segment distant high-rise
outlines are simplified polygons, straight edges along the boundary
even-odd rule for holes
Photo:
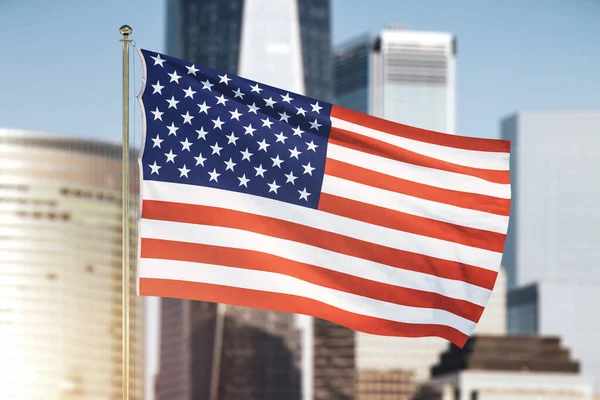
[[[367,36],[356,38],[337,48],[334,63],[334,95],[335,103],[341,106],[389,120],[425,129],[455,134],[456,92],[456,39],[452,34],[446,33],[415,31],[392,27],[382,31],[374,38]]]
[[[511,140],[511,177],[512,185],[511,214],[503,260],[508,275],[509,287],[531,284],[541,280],[576,280],[600,283],[600,270],[598,263],[600,252],[598,229],[600,222],[600,171],[598,152],[600,145],[600,112],[520,112],[503,120],[501,124],[501,138]]]
[[[206,66],[326,101],[331,101],[332,86],[330,16],[330,0],[168,0],[167,41],[167,54]]]
[[[0,399],[37,400],[114,400],[122,398],[122,344],[121,178],[121,146],[96,141],[54,136],[31,132],[0,129],[0,288]],[[131,296],[131,400],[143,400],[144,374],[144,323],[143,298]],[[131,279],[131,293],[135,293],[135,280]],[[133,262],[131,276],[136,273]]]
[[[167,54],[189,61],[325,101],[332,101],[332,60],[330,22],[331,4],[328,0],[167,0]],[[296,334],[295,328],[286,322],[278,329],[268,331],[270,347],[265,345],[260,347],[267,358],[270,354],[281,353],[280,344],[274,342],[276,337],[284,341]],[[233,313],[228,321],[234,321],[238,312],[244,313],[259,321],[269,318],[281,321],[293,316],[268,311],[240,309],[229,306]],[[184,325],[167,326],[163,319],[162,338],[173,348],[186,347],[178,330]],[[309,364],[310,334],[309,328],[304,336],[303,362],[304,388],[310,389],[307,385],[312,369]],[[180,301],[171,300],[162,304],[163,316],[178,315],[178,308],[196,307]],[[253,347],[251,337],[234,339],[236,332],[246,335],[239,329],[227,328],[238,324],[225,325],[223,337],[231,338],[232,344],[244,339],[249,347]],[[172,374],[173,379],[168,384],[161,355],[161,391],[167,386],[177,385],[177,376]],[[236,377],[239,386],[254,371],[250,368],[236,370],[242,375]],[[226,340],[223,344],[223,361],[227,358],[228,345]],[[226,367],[222,366],[221,382],[230,372]],[[279,398],[294,399],[293,387],[289,393]],[[280,390],[287,381],[280,379],[278,383]],[[197,346],[213,346],[212,342]],[[261,385],[248,381],[248,385]],[[194,321],[185,316],[184,321]]]
[[[597,342],[600,329],[600,313],[589,310],[600,302],[600,252],[598,228],[600,221],[600,163],[597,158],[600,144],[600,112],[520,112],[503,120],[501,126],[502,137],[511,141],[511,171],[512,189],[511,214],[503,261],[507,269],[510,288],[508,299],[508,325],[510,334],[547,335],[559,335],[581,363],[582,372],[593,379],[596,391],[600,397],[600,347]]]

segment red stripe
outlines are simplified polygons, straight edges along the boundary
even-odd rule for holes
[[[373,261],[390,266],[424,273],[445,278],[459,280],[491,290],[494,286],[497,273],[486,269],[391,248],[283,220],[220,208],[188,204],[143,200],[142,218],[214,226],[233,228],[257,233],[310,245],[355,257]]]
[[[361,125],[365,127],[385,132],[397,136],[428,143],[461,149],[489,152],[510,152],[510,141],[504,140],[477,138],[441,133],[401,124],[389,121],[354,111],[350,110],[346,108],[334,105],[330,115],[335,118]]]
[[[466,245],[496,252],[503,252],[506,235],[494,232],[456,225],[384,208],[325,193],[322,192],[319,203],[319,210],[393,229]]]
[[[302,263],[265,253],[255,251],[225,247],[143,238],[141,245],[141,258],[148,258],[174,260],[218,265],[284,274],[321,286],[383,301],[407,306],[442,309],[470,320],[478,323],[484,308],[464,300],[458,300],[435,293],[405,288],[393,285],[377,282],[308,264]]]
[[[366,185],[407,195],[423,199],[489,213],[505,216],[509,216],[510,212],[510,199],[505,199],[484,195],[445,189],[414,182],[384,174],[328,158],[326,162],[325,170],[325,174],[349,180]]]
[[[309,315],[318,318],[327,320],[354,330],[371,334],[390,336],[409,337],[440,337],[450,341],[460,347],[464,346],[468,336],[453,328],[445,325],[403,323],[352,313],[315,300],[298,296],[209,284],[192,282],[149,278],[140,278],[140,296],[154,296],[166,298],[177,298],[228,304],[276,311]]]
[[[336,144],[348,148],[392,160],[445,171],[476,177],[491,182],[502,184],[510,184],[510,174],[509,170],[501,171],[468,167],[451,163],[427,156],[362,135],[349,131],[336,128],[331,128],[329,139],[329,143]]]

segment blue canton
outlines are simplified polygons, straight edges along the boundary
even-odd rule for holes
[[[331,124],[330,118],[331,104],[200,66],[162,54],[141,50],[146,68],[146,85],[142,97],[145,111],[146,135],[142,159],[143,179],[204,186],[255,195],[313,208],[318,207],[324,172],[328,140]]]

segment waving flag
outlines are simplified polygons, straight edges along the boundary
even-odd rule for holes
[[[141,295],[201,300],[311,315],[370,334],[412,337],[439,336],[463,346],[479,320],[493,288],[500,264],[509,218],[510,197],[509,142],[443,134],[394,123],[147,50],[139,50],[144,66],[144,84],[139,96],[144,115],[144,140],[140,158],[142,198],[140,229],[139,291]]]

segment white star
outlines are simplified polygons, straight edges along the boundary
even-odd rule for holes
[[[205,131],[204,130],[202,126],[200,129],[201,130],[196,130],[196,132],[198,135],[198,140],[201,139],[206,140],[206,135],[209,133]]]
[[[275,135],[277,138],[276,142],[280,142],[284,144],[285,144],[285,141],[287,138],[281,131],[280,134],[277,134]]]
[[[209,89],[207,90],[212,91],[211,87],[214,86],[207,78],[206,81],[201,81],[202,85],[203,83],[203,88],[201,89]]]
[[[290,152],[291,153],[290,158],[294,158],[299,159],[298,157],[301,153],[300,150],[299,152],[295,146],[294,149],[288,149]]]
[[[240,97],[243,101],[243,97],[245,94],[241,92],[240,88],[239,88],[235,91],[234,92],[234,98]]]
[[[249,135],[253,136],[253,132],[257,130],[251,127],[253,126],[250,124],[247,126],[243,126],[245,129],[245,134],[249,134]]]
[[[185,150],[190,151],[190,147],[193,143],[194,142],[189,142],[187,138],[186,137],[185,141],[180,141],[180,142],[182,145],[183,146],[182,151]]]
[[[283,162],[284,161],[279,158],[279,156],[278,154],[276,158],[271,158],[271,159],[273,162],[273,167],[278,166],[276,167],[281,168],[281,165]]]
[[[191,121],[194,117],[194,116],[189,115],[189,111],[186,111],[186,114],[182,114],[181,116],[183,117],[184,121],[183,123],[185,124],[186,123],[192,124]]]
[[[210,107],[211,109],[211,106],[206,105],[206,101],[205,100],[202,104],[198,104],[199,109],[200,107],[199,113],[205,112],[203,113],[208,114],[207,112]]]
[[[196,160],[196,166],[200,165],[204,166],[204,161],[208,160],[202,156],[202,153],[198,153],[200,154],[196,157],[194,157]]]
[[[272,122],[268,119],[268,117],[266,118],[261,120],[263,123],[262,127],[263,127],[267,126],[270,130],[272,124],[274,123]]]
[[[193,99],[193,95],[198,92],[195,91],[193,90],[192,89],[190,85],[188,89],[183,89],[183,90],[185,93],[185,98],[189,97]]]
[[[215,142],[215,145],[211,146],[210,146],[213,151],[212,154],[218,154],[220,157],[220,152],[223,148],[218,145],[218,142]]]
[[[170,83],[171,82],[175,81],[178,85],[180,77],[177,73],[177,71],[175,71],[171,74],[167,74],[171,77]]]
[[[240,137],[235,136],[233,131],[231,134],[227,136],[227,135],[225,136],[229,139],[228,144],[232,144],[237,145],[236,142],[239,138]]]
[[[307,192],[305,187],[302,191],[298,190],[298,191],[300,195],[299,200],[304,199],[307,201],[308,201],[308,196],[312,193]]]
[[[153,94],[158,93],[162,95],[162,90],[165,86],[160,85],[160,81],[156,81],[158,82],[154,85],[151,86],[154,88]]]
[[[320,113],[320,110],[324,107],[321,107],[317,101],[315,104],[310,104],[313,112]]]
[[[173,162],[174,164],[174,160],[177,155],[172,152],[172,150],[171,149],[169,153],[164,153],[167,157],[167,161],[165,162]]]
[[[228,82],[232,79],[228,78],[227,74],[226,74],[222,76],[220,75],[218,75],[220,79],[219,83],[226,83],[224,84],[228,85]]]
[[[306,143],[308,147],[308,150],[313,150],[311,151],[316,152],[316,148],[319,146],[315,144],[314,143],[313,141],[309,142],[311,143],[307,142]]]
[[[192,74],[192,75],[196,76],[196,72],[201,71],[195,67],[195,63],[194,65],[193,63],[191,67],[187,66],[186,67],[188,70],[188,74]]]
[[[296,107],[297,111],[297,115],[302,114],[304,117],[305,115],[306,110],[305,110],[301,107],[297,108],[299,107]]]
[[[259,175],[264,178],[264,172],[268,171],[262,167],[262,163],[258,166],[260,167],[254,167],[254,168],[256,171],[256,176],[260,176]]]
[[[167,126],[167,128],[169,131],[169,135],[172,135],[170,134],[177,136],[177,131],[179,128],[175,126],[174,125],[173,121],[170,126]]]
[[[239,118],[242,114],[237,111],[237,107],[234,111],[229,111],[231,115],[231,119],[237,119],[235,120],[239,121]]]
[[[160,54],[157,54],[157,56],[151,56],[151,58],[155,61],[154,66],[159,65],[164,68],[163,63],[167,60],[161,59]]]
[[[223,94],[222,93],[220,97],[215,96],[217,99],[217,104],[227,105],[226,104],[226,102],[229,101],[229,100],[225,98]]]
[[[311,167],[310,162],[306,165],[302,165],[302,166],[304,169],[304,170],[303,174],[307,174],[307,173],[312,176],[312,172],[315,168]]]
[[[220,117],[217,117],[217,119],[212,121],[214,124],[213,129],[218,129],[222,130],[222,126],[225,122],[220,120]]]
[[[248,105],[249,109],[249,112],[253,112],[253,113],[257,114],[257,112],[259,109],[255,104],[254,102],[252,105]]]
[[[256,86],[249,86],[253,89],[251,89],[252,92],[256,92],[260,94],[260,91],[264,90],[261,87],[260,89],[257,82],[255,85]]]
[[[161,167],[156,164],[156,160],[153,165],[148,165],[151,169],[151,174],[157,173],[155,174],[159,175],[159,170]]]
[[[271,145],[267,143],[265,139],[263,139],[262,142],[257,142],[259,146],[259,151],[261,150],[265,150],[263,151],[267,152],[267,148]]]
[[[169,99],[165,100],[169,103],[169,105],[168,109],[173,108],[177,109],[177,103],[178,105],[179,101],[175,100],[173,95],[169,101]]]
[[[318,131],[320,126],[322,126],[322,124],[319,124],[316,118],[314,122],[310,122],[311,128],[312,129],[314,129]]]
[[[280,120],[278,121],[286,121],[284,122],[288,123],[288,118],[289,120],[290,116],[286,114],[285,110],[283,113],[279,113],[280,117]]]
[[[248,149],[247,147],[245,151],[241,151],[242,156],[242,160],[246,160],[250,161],[250,157],[254,154],[248,151]]]
[[[234,166],[237,165],[237,164],[233,162],[231,157],[230,157],[229,161],[224,161],[224,162],[226,165],[226,170],[229,170],[234,171]]]
[[[162,115],[165,113],[159,111],[158,107],[157,106],[155,111],[151,111],[152,114],[154,114],[154,120],[158,120],[157,119],[162,121]]]
[[[218,182],[218,177],[222,174],[220,174],[216,172],[216,168],[214,168],[212,172],[208,172],[208,173],[210,176],[209,182],[213,180],[216,182]]]
[[[267,107],[275,108],[272,106],[276,103],[271,97],[268,99],[264,99],[265,102]]]
[[[302,131],[299,127],[298,125],[293,131],[294,132],[293,135],[298,135],[296,136],[302,137],[302,133],[304,133],[304,131]]]
[[[247,184],[248,183],[250,179],[246,179],[245,174],[241,177],[238,177],[239,181],[240,181],[239,186],[243,186],[248,187]]]
[[[280,96],[282,97],[282,101],[289,103],[290,103],[291,100],[294,100],[289,96],[289,92],[288,94],[287,92],[285,96]]]
[[[189,178],[188,175],[188,174],[190,171],[190,169],[187,169],[185,164],[184,164],[183,168],[178,168],[178,169],[180,172],[180,177],[186,176],[184,177]]]
[[[281,187],[275,183],[277,182],[275,180],[271,183],[268,183],[269,188],[270,186],[269,193],[274,191],[276,195],[277,193],[277,189]]]
[[[293,183],[291,184],[295,185],[295,180],[298,178],[294,176],[293,171],[289,171],[291,172],[288,174],[284,174],[284,175],[287,179],[286,183]]]
[[[158,134],[157,135],[155,138],[152,138],[153,143],[154,141],[153,148],[156,147],[162,148],[161,147],[161,143],[165,140],[161,139],[160,138]]]

